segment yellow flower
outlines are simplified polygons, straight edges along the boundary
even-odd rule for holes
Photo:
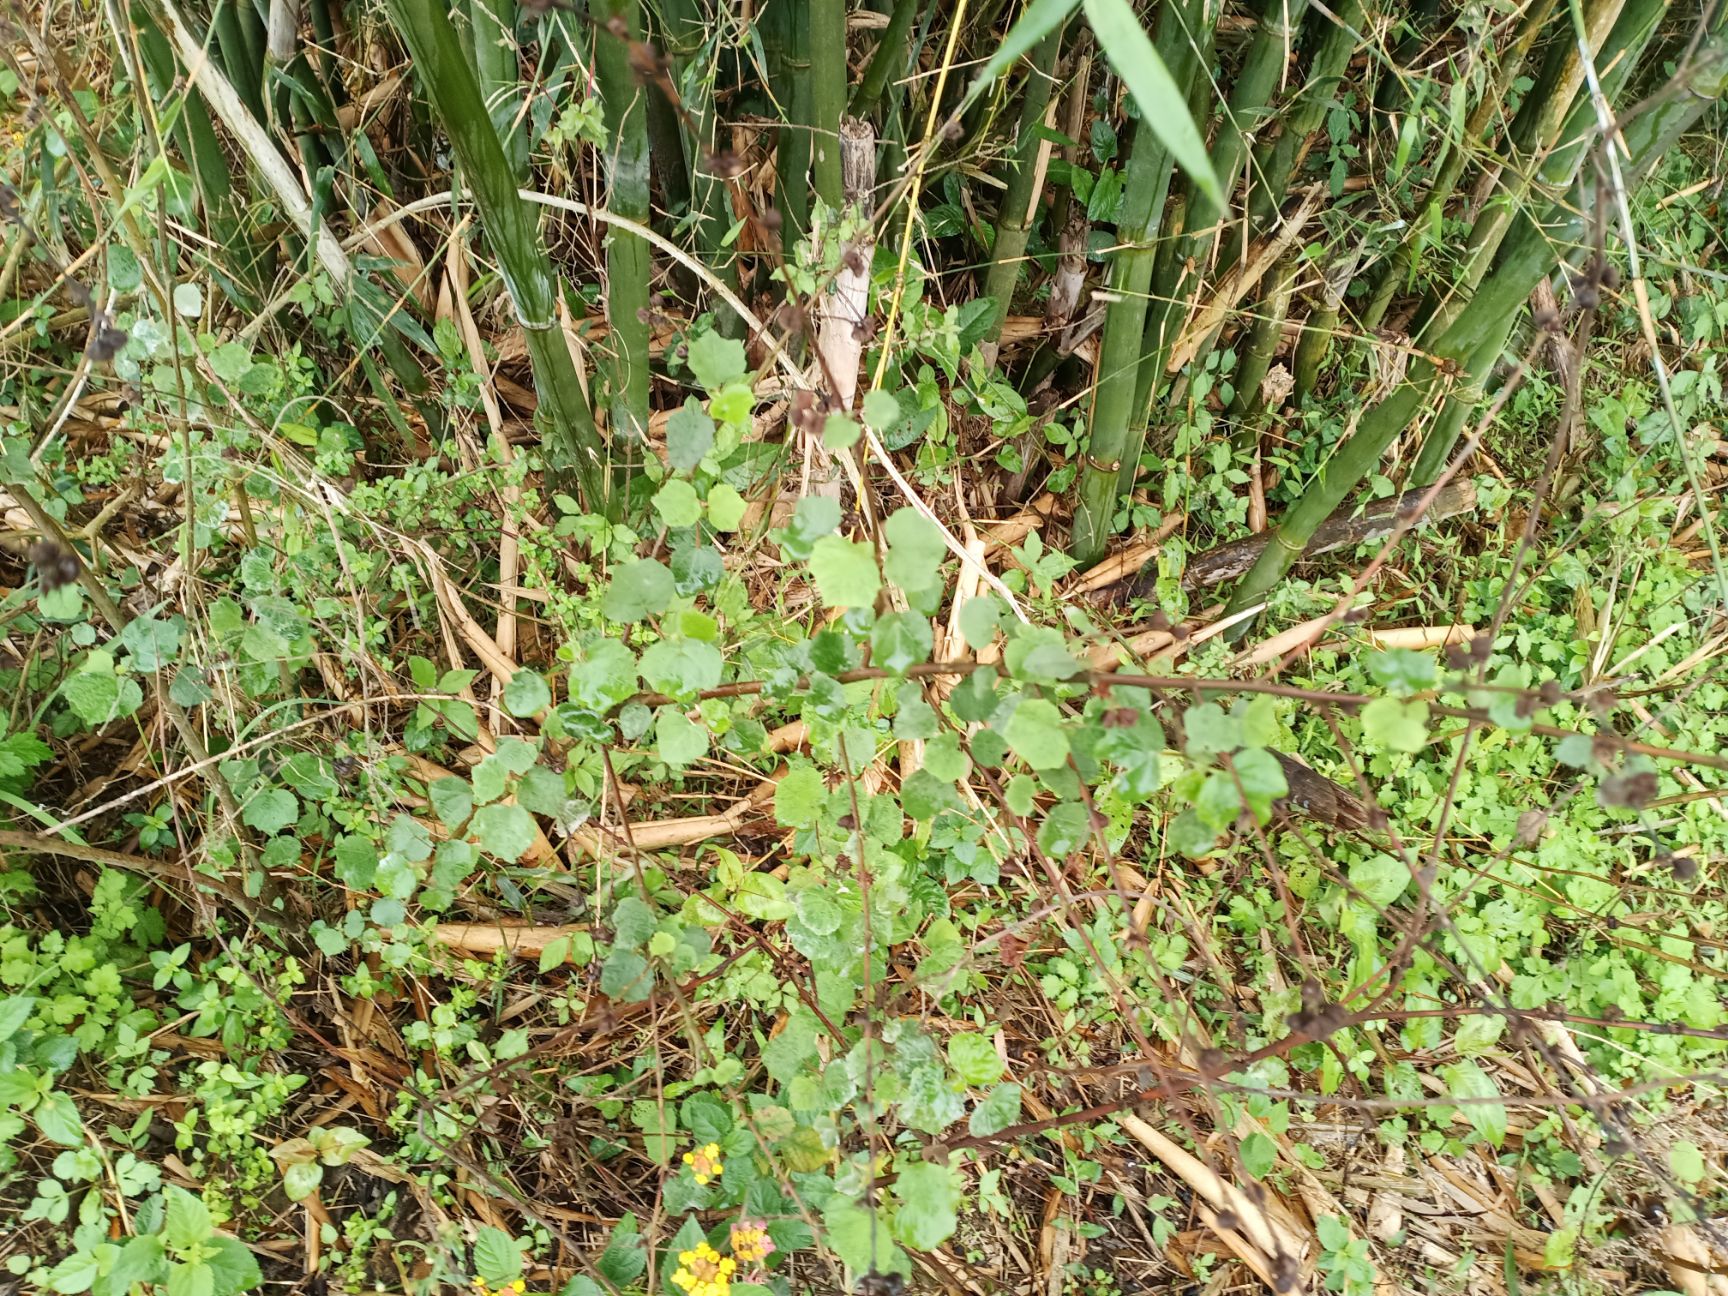
[[[700,1186],[705,1186],[723,1172],[724,1167],[720,1159],[721,1150],[717,1144],[710,1143],[694,1151],[683,1154],[682,1163],[692,1168],[696,1183]]]
[[[747,1264],[759,1263],[777,1250],[776,1245],[769,1236],[764,1222],[746,1218],[731,1226],[730,1235],[731,1251],[738,1261]]]
[[[704,1240],[693,1249],[680,1252],[678,1258],[680,1266],[672,1275],[672,1283],[690,1296],[728,1296],[732,1275],[736,1269],[736,1262],[728,1257],[722,1257]]]

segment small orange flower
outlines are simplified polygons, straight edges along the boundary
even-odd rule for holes
[[[720,1159],[721,1151],[717,1144],[710,1143],[693,1151],[683,1154],[682,1163],[692,1168],[697,1185],[704,1186],[722,1174],[724,1167]]]

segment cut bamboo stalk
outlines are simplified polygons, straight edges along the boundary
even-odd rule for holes
[[[829,394],[831,407],[849,413],[854,407],[863,355],[869,279],[874,247],[867,224],[842,252],[841,264],[822,303],[818,344],[822,360],[817,376],[834,387]],[[875,184],[877,155],[875,130],[868,122],[849,117],[840,125],[840,157],[846,213],[861,223],[867,219],[868,207]]]
[[[874,185],[877,156],[875,131],[867,122],[848,117],[839,127],[841,165],[845,198],[845,212],[832,214],[836,234],[843,223],[856,225],[860,231],[841,253],[841,264],[818,307],[817,359],[810,375],[811,386],[827,398],[816,405],[816,415],[799,429],[804,440],[806,492],[838,499],[842,483],[833,451],[823,443],[823,428],[827,413],[850,414],[853,408],[863,359],[870,271],[873,249],[866,212]]]
[[[501,950],[517,957],[538,957],[556,941],[565,940],[590,930],[589,924],[539,925],[509,923],[438,923],[427,927],[427,934],[437,943],[471,956],[489,959]]]

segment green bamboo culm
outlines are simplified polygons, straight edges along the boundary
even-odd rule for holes
[[[637,234],[612,228],[606,234],[608,347],[608,416],[615,470],[627,479],[647,434],[649,389],[649,303],[652,266],[648,243]],[[595,60],[609,142],[606,154],[609,210],[645,226],[651,220],[651,167],[647,130],[646,97],[652,88],[642,84],[630,63],[630,44],[641,41],[637,0],[589,0],[598,26]]]
[[[1594,131],[1594,114],[1588,101],[1577,99],[1584,80],[1584,66],[1575,40],[1564,38],[1555,42],[1534,86],[1511,128],[1512,163],[1502,171],[1503,189],[1484,209],[1470,231],[1462,267],[1449,277],[1444,296],[1431,296],[1417,317],[1416,336],[1439,334],[1456,318],[1487,271],[1518,210],[1540,184],[1564,188],[1582,158],[1582,148]],[[1586,23],[1591,49],[1605,67],[1615,58],[1632,59],[1639,32],[1647,32],[1666,5],[1664,0],[1636,0],[1628,7],[1620,0],[1597,0],[1588,7]]]
[[[1269,289],[1262,299],[1233,378],[1235,389],[1227,414],[1238,426],[1232,441],[1239,453],[1250,453],[1258,439],[1261,415],[1265,406],[1261,390],[1281,340],[1301,261],[1297,254],[1289,254],[1271,271]]]
[[[810,52],[809,5],[800,0],[769,5],[760,30],[769,49],[773,91],[787,123],[779,129],[776,147],[776,199],[781,222],[780,240],[783,255],[788,253],[808,230],[810,214],[809,166],[811,161],[813,116]]]
[[[1550,208],[1540,223],[1520,209],[1491,272],[1451,326],[1425,349],[1432,358],[1415,361],[1405,381],[1364,416],[1350,440],[1330,459],[1286,515],[1264,552],[1233,594],[1227,613],[1237,613],[1262,601],[1304,550],[1315,530],[1375,466],[1418,411],[1439,377],[1438,363],[1460,367],[1465,389],[1479,384],[1485,371],[1481,342],[1501,320],[1517,313],[1539,280],[1555,266],[1556,248],[1575,248],[1586,229],[1585,212],[1594,206],[1588,195],[1576,189]],[[1621,132],[1631,159],[1625,173],[1629,185],[1662,158],[1728,87],[1728,30],[1719,19],[1666,93],[1626,124]],[[1236,637],[1246,632],[1249,621],[1240,622]]]
[[[1338,263],[1328,269],[1320,300],[1313,305],[1303,323],[1291,363],[1292,382],[1291,403],[1299,409],[1314,391],[1328,356],[1342,314],[1343,304],[1362,251],[1359,246],[1348,251]]]
[[[1587,93],[1577,98],[1561,125],[1544,124],[1549,143],[1536,178],[1517,181],[1520,191],[1554,192],[1572,185],[1596,130],[1596,108]],[[1611,100],[1618,96],[1634,72],[1666,6],[1663,0],[1634,0],[1620,11],[1600,50],[1598,61],[1607,68],[1600,81],[1602,93]],[[1411,485],[1428,485],[1443,471],[1474,403],[1468,392],[1451,394],[1423,443],[1410,472]],[[1491,322],[1472,354],[1471,370],[1487,372],[1504,348],[1516,320],[1515,314]],[[1466,268],[1459,278],[1454,297],[1441,305],[1426,330],[1435,333],[1458,314],[1483,272]],[[1472,230],[1472,244],[1486,225],[1480,250],[1498,249],[1510,225],[1490,209]],[[1601,35],[1585,26],[1585,40]]]
[[[534,213],[522,198],[457,35],[440,0],[387,0],[391,20],[406,44],[424,90],[446,132],[524,332],[539,402],[536,415],[553,480],[575,486],[589,508],[599,512],[611,507],[602,467],[604,453],[556,309],[557,277],[540,237]]]
[[[907,38],[919,9],[918,0],[894,0],[887,25],[851,97],[848,110],[854,117],[869,118],[880,106],[890,81],[904,70],[908,62]]]
[[[243,0],[217,0],[212,17],[212,29],[223,72],[255,119],[261,123],[268,121],[263,98],[261,74],[264,64],[264,44],[261,30],[257,27],[256,12]]]
[[[1438,413],[1430,423],[1408,476],[1408,485],[1414,487],[1427,486],[1443,472],[1467,421],[1486,394],[1476,383],[1490,373],[1496,360],[1500,357],[1518,321],[1518,312],[1512,311],[1499,321],[1486,321],[1486,334],[1470,352],[1463,366],[1465,385],[1447,392]]]
[[[1383,70],[1383,77],[1374,96],[1374,110],[1384,118],[1406,111],[1410,98],[1409,92],[1412,76],[1403,70],[1414,64],[1421,53],[1434,39],[1440,7],[1439,0],[1415,0],[1400,17],[1394,10],[1389,16],[1399,20],[1401,34],[1392,54],[1390,67]]]
[[[1062,29],[1057,27],[1034,48],[1022,100],[1015,145],[1009,161],[1009,171],[1000,204],[990,265],[982,294],[993,302],[993,309],[982,342],[992,346],[998,341],[1019,280],[1037,198],[1036,188],[1041,178],[1036,162],[1041,145],[1037,129],[1043,124],[1054,86],[1053,73],[1061,45]]]
[[[1306,0],[1263,0],[1258,9],[1255,33],[1232,87],[1212,152],[1213,168],[1227,191],[1233,186],[1248,154],[1251,142],[1263,133],[1285,70],[1297,27],[1306,8]],[[1202,239],[1223,212],[1202,192],[1196,191],[1190,203],[1189,228]],[[1250,190],[1257,180],[1250,178]]]
[[[1129,442],[1135,448],[1132,460],[1125,461],[1120,490],[1128,492],[1150,423],[1151,402],[1160,384],[1201,264],[1210,261],[1203,253],[1221,233],[1222,205],[1198,187],[1190,184],[1184,189],[1182,232],[1160,257],[1152,282],[1152,299],[1145,331]],[[1211,154],[1213,169],[1228,194],[1247,159],[1250,141],[1263,127],[1274,93],[1278,90],[1307,0],[1261,0],[1254,35],[1240,65]],[[1204,99],[1214,93],[1209,79],[1198,75],[1201,64],[1210,65],[1213,25],[1196,34],[1206,44],[1190,57],[1190,106],[1199,121]]]
[[[846,13],[845,0],[808,0],[810,115],[810,143],[812,179],[815,195],[833,212],[838,212],[844,200],[841,165],[839,131],[847,100]]]
[[[938,5],[917,6],[918,21],[910,36],[899,49],[899,64],[890,77],[881,97],[880,114],[878,174],[887,177],[904,175],[908,162],[908,141],[911,133],[908,76],[918,65],[938,15]],[[910,218],[910,207],[904,203],[895,203],[877,231],[878,246],[896,246],[903,232],[905,221]]]
[[[1445,155],[1429,186],[1419,212],[1410,222],[1403,240],[1381,269],[1366,307],[1360,314],[1359,335],[1368,336],[1381,325],[1395,293],[1407,283],[1421,247],[1425,246],[1439,226],[1445,206],[1454,199],[1466,166],[1473,160],[1472,145],[1489,148],[1495,120],[1503,111],[1510,88],[1522,70],[1529,53],[1545,26],[1558,0],[1539,0],[1522,15],[1518,32],[1498,62],[1482,97],[1471,111],[1459,136],[1446,142]],[[1312,380],[1305,386],[1303,370],[1298,369],[1296,398],[1300,400],[1312,386]]]
[[[670,98],[661,86],[651,81],[644,85],[647,135],[653,177],[660,187],[663,210],[677,217],[690,209],[693,195],[691,169],[687,160],[683,125],[674,104],[683,100]],[[673,7],[662,0],[661,5],[648,7],[641,12],[642,40],[665,56],[666,64],[673,74],[673,91],[676,96],[676,71],[678,64],[671,47],[669,24]],[[671,273],[682,289],[695,290],[695,278],[686,267],[678,266]],[[700,43],[702,34],[699,30],[694,37]]]
[[[702,261],[734,295],[739,287],[737,255],[731,236],[734,221],[727,180],[715,173],[719,147],[714,89],[716,61],[709,46],[708,26],[697,0],[666,0],[662,8],[668,55],[685,116],[684,153],[688,169],[694,243]],[[716,325],[724,336],[740,337],[744,330],[743,320],[724,302],[714,302]]]
[[[1304,157],[1311,136],[1323,123],[1352,57],[1364,40],[1361,30],[1365,8],[1360,0],[1350,0],[1330,10],[1316,9],[1308,18],[1317,43],[1304,81],[1276,139],[1257,148],[1251,163],[1249,198],[1250,226],[1242,241],[1269,226],[1277,216]]]
[[[311,0],[306,9],[310,17],[318,55],[319,76],[327,96],[334,105],[349,102],[336,55],[337,45],[337,33],[331,14],[331,0]]]
[[[1156,241],[1173,172],[1173,156],[1157,134],[1141,121],[1134,130],[1125,167],[1114,254],[1109,271],[1110,300],[1100,338],[1097,368],[1071,545],[1073,556],[1082,563],[1094,562],[1106,549],[1123,480],[1132,481],[1141,445],[1130,442],[1151,279],[1158,251]],[[1185,95],[1192,72],[1191,53],[1205,6],[1198,0],[1176,0],[1162,9],[1154,42],[1154,48]]]
[[[1214,159],[1231,170],[1224,183],[1241,171],[1248,173],[1247,203],[1265,226],[1278,212],[1300,159],[1299,146],[1317,127],[1356,48],[1356,28],[1362,19],[1362,0],[1347,0],[1333,12],[1315,12],[1307,22],[1323,25],[1309,39],[1315,48],[1306,79],[1283,120],[1274,145],[1263,145],[1249,157],[1247,140],[1225,125],[1218,132]],[[1147,325],[1136,405],[1142,443],[1155,397],[1207,258],[1201,255],[1208,245],[1246,246],[1249,230],[1224,234],[1223,209],[1197,190],[1184,194],[1184,232],[1162,260],[1153,282],[1153,313]],[[1244,60],[1246,79],[1230,87],[1230,118],[1240,124],[1262,121],[1279,84],[1307,0],[1285,7],[1277,0],[1264,0],[1254,40]],[[1209,87],[1197,77],[1191,91],[1191,106]]]

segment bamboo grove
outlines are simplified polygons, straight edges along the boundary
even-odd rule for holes
[[[1233,594],[1237,610],[1264,599],[1324,522],[1382,470],[1418,487],[1447,473],[1530,315],[1523,306],[1542,282],[1585,283],[1592,244],[1615,243],[1627,194],[1722,91],[1728,70],[1724,5],[1638,0],[1531,0],[1499,6],[1288,0],[941,0],[761,0],[745,6],[690,0],[388,0],[380,7],[326,0],[137,0],[121,60],[149,89],[169,168],[194,191],[209,269],[242,314],[270,313],[296,277],[318,269],[341,297],[360,373],[382,406],[438,420],[425,292],[349,237],[404,206],[472,212],[464,223],[400,222],[431,256],[440,240],[467,241],[522,331],[546,471],[598,511],[627,512],[660,407],[679,404],[654,333],[707,315],[722,334],[748,336],[742,305],[804,360],[834,268],[812,270],[811,238],[849,214],[871,254],[872,336],[847,375],[821,375],[831,409],[897,379],[892,316],[910,263],[946,305],[981,304],[965,383],[993,375],[1025,394],[1050,384],[1059,409],[1085,412],[1083,442],[1019,475],[1061,474],[1076,560],[1097,560],[1121,529],[1148,454],[1163,449],[1208,357],[1228,349],[1238,365],[1213,429],[1243,466],[1303,433],[1292,412],[1323,395],[1360,412],[1353,429],[1265,522],[1276,537]],[[841,163],[849,131],[872,156],[865,185],[849,190]],[[603,323],[601,342],[576,350],[565,337],[583,315]],[[1089,149],[1113,160],[1108,184],[1079,185]],[[1283,392],[1266,380],[1274,363],[1290,376]],[[548,215],[546,194],[576,203]]]

